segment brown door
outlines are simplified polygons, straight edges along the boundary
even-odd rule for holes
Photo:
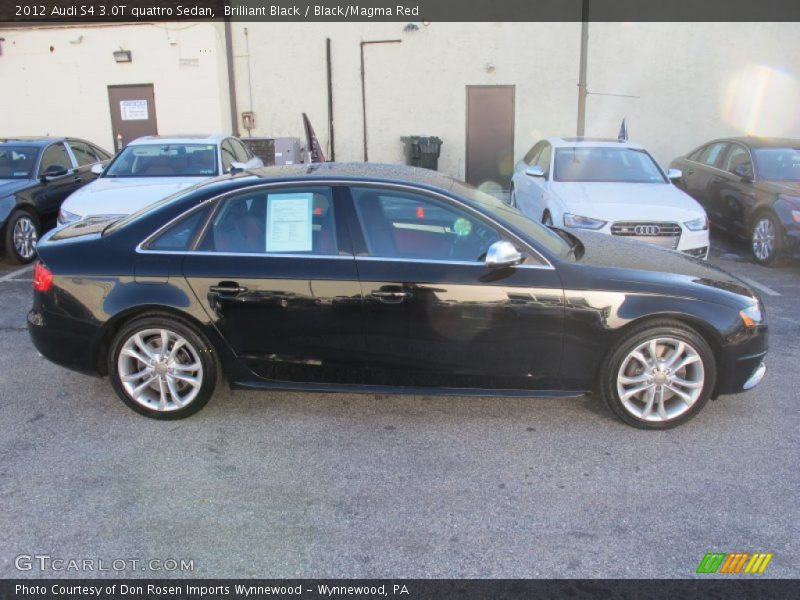
[[[157,127],[154,98],[154,89],[152,84],[108,86],[108,90],[113,136],[113,146],[116,152],[136,138],[143,136],[157,134]]]
[[[513,154],[514,142],[514,105],[515,85],[499,85],[497,86],[467,86],[466,174],[467,183],[477,186],[489,182],[494,182],[506,190],[510,189],[510,181],[514,164]]]

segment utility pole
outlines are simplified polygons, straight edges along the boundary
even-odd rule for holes
[[[577,136],[584,136],[585,128],[586,99],[588,94],[587,85],[588,30],[589,6],[589,0],[583,0],[582,7],[582,21],[581,32],[578,95]]]

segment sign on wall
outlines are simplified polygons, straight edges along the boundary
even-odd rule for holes
[[[121,120],[146,120],[149,118],[147,100],[122,100],[120,103]]]

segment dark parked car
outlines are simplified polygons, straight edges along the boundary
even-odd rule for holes
[[[671,167],[682,170],[682,178],[675,183],[703,205],[709,217],[711,224],[749,242],[750,250],[755,261],[767,266],[785,253],[792,253],[800,240],[800,140],[743,137],[712,141],[673,161]]]
[[[711,397],[750,389],[764,377],[767,329],[759,300],[744,284],[725,272],[662,248],[590,232],[570,233],[546,228],[494,198],[435,172],[407,167],[324,163],[260,170],[216,178],[123,219],[96,217],[76,222],[45,236],[37,247],[33,307],[27,319],[34,344],[45,357],[70,369],[106,375],[125,404],[146,416],[168,419],[191,415],[208,401],[222,372],[235,388],[508,396],[573,396],[595,389],[620,419],[643,428],[667,428],[692,418]]]
[[[91,170],[93,165],[108,161],[112,155],[94,144],[75,138],[18,138],[0,138],[0,237],[6,257],[12,262],[20,264],[30,262],[35,256],[34,247],[43,230],[55,224],[61,203],[74,191],[94,180],[98,175]]]

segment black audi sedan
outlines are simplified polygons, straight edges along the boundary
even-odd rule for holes
[[[98,166],[110,159],[111,154],[91,143],[81,139],[46,137],[42,138],[17,137],[13,138],[0,138],[0,242],[7,259],[16,264],[30,263],[35,257],[34,247],[43,230],[55,225],[61,203],[73,192],[94,180],[100,172]]]
[[[711,224],[747,241],[754,260],[763,265],[769,265],[782,256],[793,252],[800,241],[800,140],[769,138],[740,137],[712,141],[673,161],[671,167],[681,170],[683,176],[675,183],[706,208]]]
[[[122,219],[88,218],[52,232],[39,241],[28,325],[33,342],[44,357],[71,369],[108,376],[117,394],[131,408],[149,417],[168,419],[188,416],[207,404],[223,372],[231,386],[244,389],[567,397],[596,390],[614,414],[631,425],[655,430],[680,424],[695,415],[710,398],[753,388],[764,376],[768,331],[757,295],[729,274],[669,250],[589,232],[569,233],[534,223],[515,209],[460,182],[431,171],[399,166],[324,163],[250,171],[211,180]]]

